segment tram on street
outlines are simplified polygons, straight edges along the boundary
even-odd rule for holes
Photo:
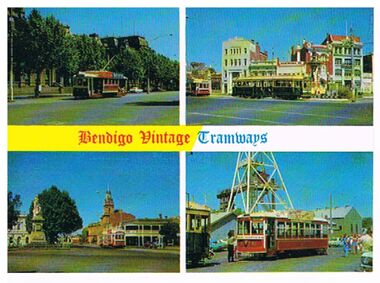
[[[111,231],[113,230],[108,230],[107,232],[102,235],[101,244],[102,247],[109,247],[116,248],[125,247],[126,245],[125,236],[125,232],[121,230]]]
[[[211,81],[202,79],[192,78],[194,79],[188,79],[186,87],[186,95],[197,96],[207,96],[211,94]]]
[[[237,255],[242,256],[269,257],[277,257],[283,254],[311,253],[318,254],[327,254],[328,246],[328,238],[329,224],[328,220],[315,218],[312,212],[299,211],[293,210],[294,211],[260,212],[240,215],[237,219]]]
[[[268,97],[284,99],[297,99],[301,97],[303,93],[308,91],[310,87],[310,79],[302,75],[282,75],[280,76],[265,76],[243,77],[236,78],[233,82],[233,89],[232,96],[238,96],[248,98],[263,98]]]
[[[102,97],[121,96],[125,95],[124,89],[126,85],[127,78],[122,74],[106,71],[83,71],[85,72],[80,72],[72,78],[74,82],[73,89],[73,96],[76,98],[97,98]]]
[[[193,202],[188,202],[186,208],[186,262],[191,264],[195,264],[211,256],[210,250],[210,246],[211,210],[207,206],[198,204]]]

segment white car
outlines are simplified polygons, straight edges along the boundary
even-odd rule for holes
[[[137,87],[133,87],[128,91],[131,93],[142,93],[143,91],[143,90]]]
[[[361,264],[360,266],[362,271],[372,271],[373,263],[373,252],[371,251],[367,252],[364,252],[361,257]]]

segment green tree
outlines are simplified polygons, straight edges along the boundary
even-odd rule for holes
[[[368,230],[366,231],[372,231],[373,227],[373,221],[372,217],[366,217],[362,219],[362,227],[366,229]]]
[[[75,201],[70,196],[68,192],[59,190],[56,186],[52,186],[52,187],[41,192],[38,196],[41,207],[42,215],[44,219],[43,227],[48,243],[55,243],[59,236],[65,236],[81,228],[82,228],[83,223],[78,211]],[[27,221],[27,228],[30,232],[32,227],[33,207],[33,203],[32,201],[29,211],[26,221]]]
[[[124,74],[128,79],[128,81],[133,81],[137,83],[144,78],[144,67],[143,62],[138,51],[130,48],[127,48],[120,51],[120,53],[116,56],[112,62],[110,69],[115,72],[119,72]]]
[[[75,36],[76,46],[79,56],[78,68],[82,71],[89,70],[98,70],[103,68],[107,62],[105,58],[105,49],[99,40],[85,35],[79,35]]]
[[[45,19],[43,18],[37,10],[32,10],[32,11],[28,18],[28,30],[26,31],[27,35],[25,38],[25,43],[27,47],[26,63],[31,70],[36,73],[36,83],[35,94],[37,98],[39,95],[39,87],[41,83],[41,72],[48,67],[49,62],[51,53],[50,54],[49,34]]]
[[[173,241],[177,244],[178,244],[178,236],[177,236],[179,232],[179,224],[172,221],[169,221],[162,226],[160,231],[159,233],[164,236],[164,242],[167,243]]]
[[[88,238],[88,227],[86,227],[82,230],[81,239],[82,243],[86,243]]]
[[[20,214],[20,210],[19,210],[22,204],[20,195],[17,194],[13,196],[13,194],[12,192],[8,192],[8,229],[12,229],[12,228],[17,222],[18,218]]]

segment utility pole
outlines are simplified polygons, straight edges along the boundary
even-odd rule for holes
[[[333,230],[332,229],[332,193],[330,193],[330,212],[329,210],[330,214],[329,216],[330,218],[329,224],[330,234],[331,234]]]
[[[351,27],[350,31],[350,35],[351,53],[351,84],[352,98],[352,102],[355,102],[356,100],[355,82],[354,77],[354,42],[353,31]]]

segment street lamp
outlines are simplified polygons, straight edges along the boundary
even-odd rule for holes
[[[148,62],[147,69],[147,94],[151,93],[150,92],[150,65],[149,63],[151,62]],[[153,38],[150,42],[152,42],[156,40],[161,38],[169,36],[167,37],[170,37],[174,35],[171,33],[167,34],[165,34],[159,35]],[[149,61],[149,58],[148,59]]]

